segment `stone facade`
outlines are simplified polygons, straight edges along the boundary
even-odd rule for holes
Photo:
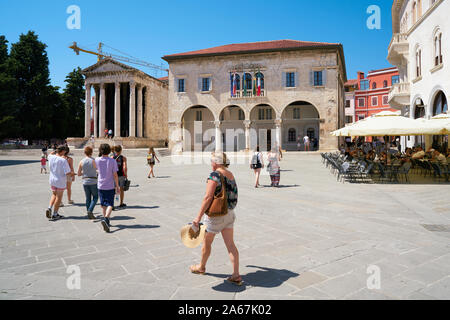
[[[150,76],[141,71],[111,59],[105,59],[83,70],[85,78],[86,95],[85,126],[85,138],[69,138],[68,143],[76,147],[81,147],[92,136],[97,139],[97,144],[104,140],[104,129],[113,129],[113,142],[130,148],[149,147],[163,147],[166,143],[168,136],[168,128],[167,124],[168,118],[168,84]],[[91,107],[91,91],[95,92],[95,98]],[[91,126],[92,119],[94,124],[92,133]]]
[[[190,110],[203,110],[202,123],[208,130],[204,130],[203,143],[212,141],[216,149],[221,149],[227,138],[226,128],[240,129],[237,139],[238,150],[253,148],[250,137],[250,128],[261,129],[274,132],[266,138],[271,139],[286,149],[295,149],[298,137],[302,137],[309,132],[319,139],[320,150],[337,149],[339,140],[329,134],[344,125],[344,106],[345,102],[344,85],[346,76],[342,45],[305,49],[282,50],[270,52],[218,55],[177,57],[169,56],[162,57],[169,63],[169,148],[177,147],[189,152],[184,139],[186,131],[192,132],[193,126],[200,121],[195,121],[196,114]],[[261,91],[261,96],[256,96],[252,93],[243,98],[242,82],[235,98],[231,96],[231,73],[235,72],[243,79],[243,73],[249,73],[252,77],[259,72],[264,75],[264,87]],[[323,83],[319,85],[314,85],[314,71],[322,71]],[[295,79],[292,88],[286,85],[286,73],[291,73]],[[210,84],[209,90],[203,91],[201,78],[209,78]],[[222,135],[224,139],[215,145],[214,138],[204,131],[213,132],[212,136]],[[179,92],[179,79],[184,79],[184,92]],[[259,111],[263,109],[270,111]]]

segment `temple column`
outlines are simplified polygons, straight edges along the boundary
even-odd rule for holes
[[[220,126],[221,122],[220,121],[216,121],[214,122],[215,126],[215,140],[216,144],[215,147],[215,151],[218,152],[223,151],[222,134]]]
[[[121,111],[120,96],[120,92],[121,86],[119,82],[115,82],[115,103],[114,112],[115,114],[114,119],[115,123],[114,130],[114,137],[120,137],[121,123]]]
[[[99,90],[98,86],[94,86],[95,94],[95,98],[93,106],[94,124],[94,137],[97,138],[99,137],[98,130],[98,108],[97,104],[99,100],[98,101],[99,94]]]
[[[105,124],[106,112],[106,100],[105,87],[105,83],[100,83],[100,95],[99,100],[100,98],[99,113],[99,137],[104,137]]]
[[[133,80],[130,83],[130,99],[129,106],[130,104],[129,119],[129,137],[135,137],[136,135],[136,107],[135,94],[136,84]]]
[[[143,98],[142,100],[143,94],[143,86],[141,85],[138,86],[137,107],[137,118],[136,122],[137,126],[137,137],[143,137],[143,112],[143,104],[142,106]]]
[[[91,84],[86,82],[85,83],[85,137],[88,138],[91,136]]]
[[[246,120],[244,121],[245,131],[245,150],[248,151],[250,150],[250,128],[251,122],[250,120]]]

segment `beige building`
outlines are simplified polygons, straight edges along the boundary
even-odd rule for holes
[[[97,145],[104,142],[105,130],[113,130],[114,144],[119,144],[130,148],[151,147],[164,147],[168,137],[168,129],[167,125],[168,117],[168,87],[167,83],[152,77],[141,71],[111,59],[104,59],[82,71],[85,78],[86,97],[85,124],[85,138],[68,138],[68,144],[79,148],[93,135]],[[95,93],[95,99],[90,98]]]
[[[344,84],[347,80],[343,48],[341,44],[296,41],[292,40],[273,41],[227,45],[202,50],[163,56],[169,64],[169,147],[178,151],[208,151],[215,150],[236,151],[252,149],[259,145],[263,151],[279,144],[286,150],[297,150],[297,144],[305,136],[317,141],[317,148],[321,150],[335,149],[339,146],[337,138],[331,136],[330,132],[344,126],[344,107],[345,101]]]

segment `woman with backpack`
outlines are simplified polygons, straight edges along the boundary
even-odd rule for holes
[[[259,146],[257,146],[255,151],[252,157],[250,165],[250,168],[254,170],[255,176],[255,188],[259,188],[257,187],[260,186],[259,181],[260,173],[262,168],[264,168],[263,158],[261,153],[259,151]]]
[[[153,170],[153,168],[155,164],[155,160],[159,162],[158,163],[160,162],[156,155],[156,154],[153,147],[150,147],[149,150],[147,157],[147,162],[150,167],[150,171],[148,175],[149,180],[151,177],[151,176],[155,177]]]

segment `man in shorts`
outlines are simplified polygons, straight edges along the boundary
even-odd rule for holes
[[[49,181],[52,193],[48,209],[46,211],[46,216],[49,220],[54,221],[61,219],[64,216],[59,215],[58,211],[63,197],[63,193],[67,186],[67,177],[71,175],[71,170],[67,160],[62,157],[65,153],[65,147],[61,145],[52,154],[48,156],[49,164],[50,176]],[[54,205],[54,210],[52,214],[52,212]]]

